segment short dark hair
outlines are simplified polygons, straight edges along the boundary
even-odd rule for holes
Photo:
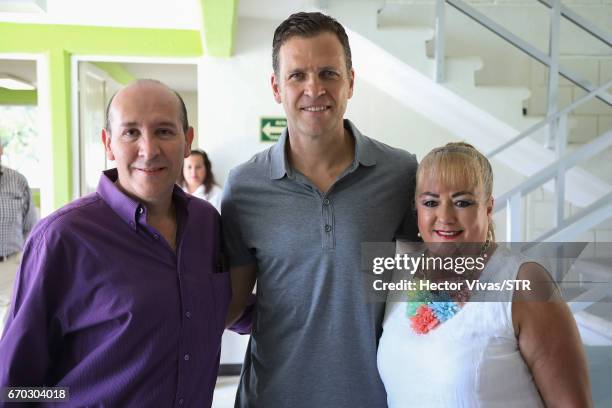
[[[292,37],[296,36],[305,37],[313,37],[324,32],[329,32],[336,35],[344,50],[347,72],[350,73],[352,66],[351,52],[348,37],[342,25],[333,18],[319,12],[300,12],[291,15],[276,28],[273,39],[272,48],[272,63],[274,72],[277,76],[279,72],[279,54],[281,46]]]
[[[179,93],[169,87],[160,81],[153,79],[138,79],[132,83],[139,83],[146,82],[153,83],[161,85],[165,87],[174,93],[178,99],[179,103],[180,111],[180,118],[183,131],[186,135],[189,129],[189,125],[186,106],[182,98]],[[111,127],[110,108],[115,97],[119,91],[117,91],[110,99],[107,105],[105,113],[106,120],[105,127],[106,130],[110,135],[111,131]]]

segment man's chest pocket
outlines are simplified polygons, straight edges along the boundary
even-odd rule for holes
[[[199,313],[208,316],[210,323],[213,324],[213,330],[221,332],[223,331],[225,319],[231,295],[230,276],[227,265],[221,253],[214,256],[209,255],[200,257],[199,262],[193,262],[188,265],[185,270],[182,277],[184,289],[190,295],[190,299],[188,300]]]
[[[0,193],[0,218],[5,224],[12,223],[20,223],[22,220],[22,209],[21,207],[22,201],[20,197],[12,194]]]

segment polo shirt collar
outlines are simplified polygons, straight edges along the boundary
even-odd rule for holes
[[[122,192],[115,183],[118,178],[118,173],[116,168],[104,171],[98,183],[97,192],[101,197],[122,220],[135,230],[140,218],[146,214],[146,208],[140,203]],[[173,200],[177,208],[177,212],[182,210],[186,211],[190,198],[179,186],[175,184],[173,192]],[[141,222],[145,222],[144,217]]]
[[[375,152],[372,146],[371,141],[366,138],[356,127],[349,119],[344,119],[344,125],[345,129],[349,129],[351,132],[355,139],[355,156],[354,167],[357,163],[365,166],[372,166],[376,165]]]
[[[372,148],[371,143],[367,140],[350,120],[344,118],[344,128],[349,130],[355,139],[355,159],[351,168],[355,168],[360,164],[364,166],[372,166],[376,164],[375,153]],[[280,179],[287,175],[291,174],[291,170],[286,156],[285,147],[288,136],[288,128],[285,128],[276,144],[271,149],[271,164],[270,179]]]
[[[280,179],[284,177],[288,172],[289,167],[286,156],[285,151],[286,140],[288,136],[288,128],[286,127],[282,132],[277,142],[271,149],[271,153],[270,164],[271,162],[270,177],[272,179]]]

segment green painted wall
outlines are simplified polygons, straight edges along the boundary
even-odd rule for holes
[[[70,59],[73,54],[82,55],[161,57],[198,57],[203,55],[203,42],[208,55],[222,57],[230,57],[232,53],[236,20],[238,0],[200,0],[203,18],[203,30],[155,29],[65,25],[0,23],[0,53],[41,53],[48,56],[49,70],[50,97],[52,144],[53,177],[54,193],[53,201],[55,209],[72,200],[72,186],[71,83],[71,68]],[[94,63],[120,83],[125,84],[130,82],[135,78],[118,63]],[[32,102],[32,95],[27,96],[24,94],[19,97]],[[17,96],[12,94],[5,96],[14,101]]]
[[[37,105],[37,90],[11,90],[4,88],[0,88],[0,105]]]
[[[32,188],[31,191],[32,200],[35,206],[39,209],[41,208],[40,197],[40,189],[36,188]]]
[[[202,50],[199,31],[195,30],[126,28],[87,26],[34,24],[0,23],[0,52],[17,52],[40,53],[55,49],[62,49],[71,54],[111,55],[120,56],[194,57],[202,55]]]
[[[93,62],[91,63],[104,71],[112,78],[116,81],[121,84],[126,85],[135,80],[136,78],[119,63],[109,62]]]
[[[72,54],[117,56],[176,57],[197,57],[202,55],[201,38],[198,30],[180,30],[102,27],[34,24],[0,23],[0,53],[42,53],[47,55],[49,63],[49,72],[52,145],[53,179],[54,193],[53,204],[56,209],[69,202],[73,196],[72,185],[71,88],[70,84],[71,70],[70,59]],[[118,78],[118,82],[123,83],[131,81],[131,75],[115,66],[103,63],[103,69],[110,70],[110,75]]]
[[[231,57],[233,52],[233,47],[238,5],[238,0],[229,0],[225,1],[213,0],[200,0],[201,6],[203,26],[202,31],[202,41],[205,52],[208,55],[218,57]]]
[[[72,156],[71,117],[70,54],[63,50],[54,49],[49,52],[49,60],[50,108],[52,143],[52,160],[54,179],[54,195],[53,204],[56,209],[72,200]]]

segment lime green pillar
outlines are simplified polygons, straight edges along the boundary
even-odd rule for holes
[[[51,130],[52,138],[52,162],[54,185],[54,197],[53,204],[56,209],[72,200],[72,177],[71,170],[72,166],[71,121],[70,75],[71,71],[70,60],[70,54],[62,49],[54,49],[49,52],[49,82]]]
[[[202,44],[205,54],[216,57],[231,57],[233,52],[233,47],[238,5],[238,0],[229,0],[225,1],[213,0],[200,0],[201,4],[202,18],[203,27],[201,31],[202,37]]]

